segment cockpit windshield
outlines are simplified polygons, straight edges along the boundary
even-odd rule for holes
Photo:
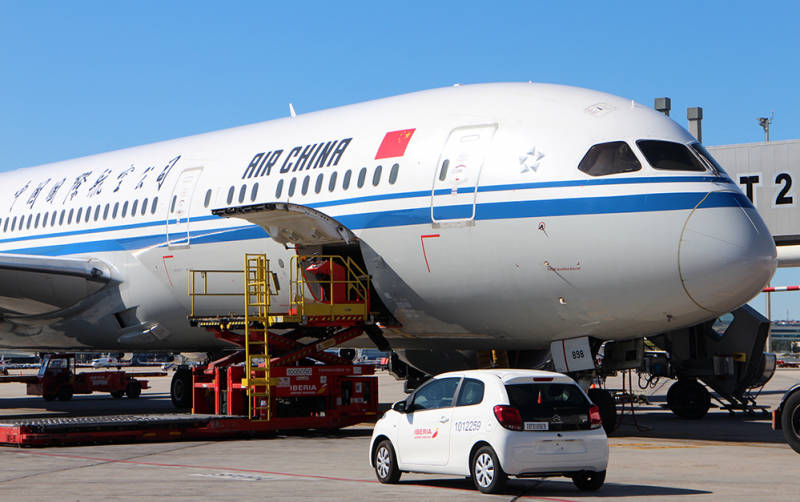
[[[597,144],[591,147],[585,155],[578,166],[579,170],[593,176],[599,176],[631,172],[641,170],[641,165],[631,148],[625,141],[616,141],[605,143]]]
[[[707,165],[710,170],[715,171],[719,175],[728,175],[721,166],[705,148],[699,143],[694,143],[690,145],[690,146],[700,159]]]
[[[698,171],[702,172],[707,170],[706,166],[683,144],[660,140],[639,140],[635,142],[653,168],[661,170],[682,171]]]

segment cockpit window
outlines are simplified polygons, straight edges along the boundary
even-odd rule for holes
[[[584,172],[592,176],[600,176],[637,171],[641,169],[641,164],[628,144],[622,141],[615,142],[603,143],[592,146],[581,161],[578,167],[580,171]]]
[[[638,140],[636,143],[646,158],[653,168],[661,170],[684,171],[706,171],[706,167],[691,152],[685,145],[673,142],[658,140]]]
[[[694,143],[690,145],[690,146],[697,155],[707,166],[710,170],[715,171],[720,175],[726,175],[726,173],[719,163],[715,160],[711,154],[699,143]]]

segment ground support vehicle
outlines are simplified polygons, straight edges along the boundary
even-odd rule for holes
[[[58,444],[175,440],[180,439],[216,439],[272,433],[282,430],[335,429],[375,419],[378,405],[378,389],[373,365],[357,365],[326,350],[366,333],[370,338],[379,336],[380,330],[370,323],[368,276],[342,257],[313,257],[312,265],[303,257],[297,257],[293,287],[295,301],[288,312],[270,312],[271,276],[265,255],[247,255],[245,259],[245,314],[202,314],[195,310],[195,297],[217,295],[208,289],[212,271],[190,271],[191,277],[199,276],[203,287],[197,291],[191,279],[192,313],[189,323],[204,328],[242,349],[203,366],[176,370],[172,384],[172,398],[178,404],[192,409],[192,413],[165,415],[26,420],[0,425],[0,443],[35,446]],[[305,290],[316,291],[313,301],[304,296]]]
[[[115,400],[125,396],[134,400],[140,396],[142,389],[149,388],[148,381],[135,377],[150,376],[161,376],[165,373],[128,373],[124,371],[95,371],[75,373],[75,354],[62,353],[44,354],[38,375],[9,375],[0,377],[0,382],[16,382],[27,383],[27,395],[40,395],[47,401],[55,400],[68,401],[76,394],[91,394],[95,392],[108,392]]]
[[[772,415],[772,427],[776,430],[782,430],[785,438],[787,442],[796,452],[800,453],[800,384],[797,384],[788,390],[783,396],[777,409],[773,410]]]
[[[608,438],[603,430],[599,409],[572,379],[563,374],[533,370],[489,369],[444,373],[429,380],[406,399],[395,404],[376,424],[370,446],[370,461],[380,482],[396,483],[404,471],[469,476],[480,491],[490,493],[499,491],[509,475],[523,477],[568,476],[580,490],[598,490],[604,482],[608,459]]]

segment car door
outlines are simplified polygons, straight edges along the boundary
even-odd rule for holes
[[[451,425],[454,395],[461,377],[447,377],[430,381],[416,391],[407,406],[408,412],[402,417],[399,428],[399,436],[398,453],[401,463],[425,466],[445,466],[449,460]]]

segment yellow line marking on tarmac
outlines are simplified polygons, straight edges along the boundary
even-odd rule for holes
[[[609,447],[617,447],[626,448],[647,450],[656,449],[670,449],[693,448],[700,448],[705,445],[661,445],[653,443],[625,443],[623,444],[609,444]]]

